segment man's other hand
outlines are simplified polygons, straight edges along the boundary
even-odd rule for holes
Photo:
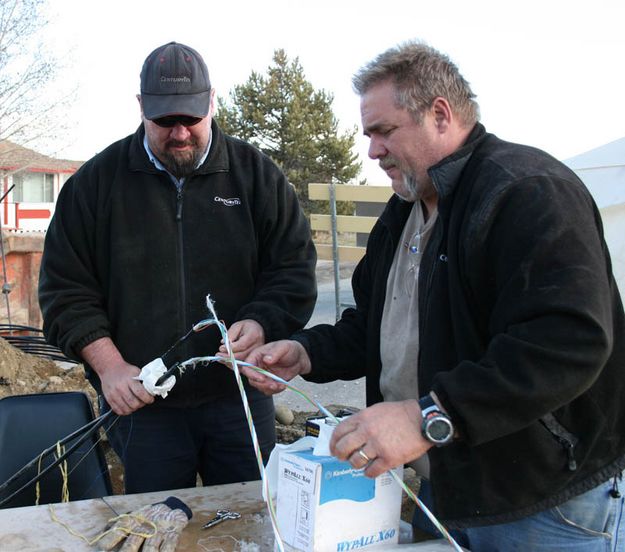
[[[298,375],[305,375],[311,371],[311,364],[310,359],[305,349],[299,342],[290,340],[282,340],[273,342],[256,349],[246,358],[246,362],[270,372],[285,380],[289,381]],[[247,367],[241,367],[241,371],[248,379],[251,385],[268,395],[276,394],[284,390],[285,386],[267,376]]]
[[[236,360],[244,360],[252,351],[252,350],[261,346],[265,343],[265,337],[263,327],[254,320],[246,319],[234,323],[229,328],[227,333],[231,348]],[[219,349],[218,354],[222,356],[227,356],[227,351],[222,339],[222,344]]]
[[[140,372],[140,368],[125,361],[110,338],[105,337],[92,342],[81,350],[81,356],[97,373],[101,381],[102,391],[107,402],[115,413],[119,415],[127,415],[154,401],[154,397],[146,390],[141,382],[134,379]]]
[[[364,468],[366,476],[374,478],[391,469],[415,460],[424,454],[432,445],[421,435],[421,410],[416,399],[394,402],[378,403],[346,418],[334,430],[330,443],[330,452],[339,459],[349,461],[354,468],[360,469]]]

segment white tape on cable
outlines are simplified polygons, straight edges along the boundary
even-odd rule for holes
[[[166,397],[176,383],[176,379],[173,375],[166,379],[162,384],[157,386],[156,383],[158,380],[167,370],[161,358],[157,358],[142,367],[140,374],[132,378],[142,382],[142,383],[145,388],[151,395],[156,396]]]

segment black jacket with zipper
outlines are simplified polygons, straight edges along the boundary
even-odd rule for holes
[[[140,367],[163,354],[196,323],[208,317],[206,298],[210,293],[218,315],[228,326],[238,320],[251,319],[261,323],[267,341],[282,338],[303,327],[312,313],[316,296],[315,272],[316,256],[307,220],[300,208],[294,190],[276,165],[254,147],[223,134],[213,121],[211,149],[204,163],[187,179],[179,192],[168,175],[151,164],[143,145],[144,131],[142,125],[134,134],[114,144],[84,164],[63,186],[46,236],[41,268],[39,292],[46,338],[74,359],[82,348],[100,337],[111,337],[126,361]],[[231,371],[219,363],[187,370],[163,404],[169,406],[192,406],[217,397],[239,394]],[[221,338],[215,326],[195,334],[165,357],[167,366],[191,357],[213,355],[218,350]],[[98,391],[100,386],[98,376],[87,366],[87,375]]]
[[[451,527],[475,526],[515,520],[552,507],[609,479],[625,466],[625,351],[623,307],[613,275],[598,210],[586,188],[570,169],[540,150],[501,141],[477,124],[465,146],[429,170],[438,195],[439,216],[423,257],[419,279],[419,386],[421,396],[433,389],[451,416],[460,436],[451,445],[429,451],[436,512]],[[404,224],[413,205],[393,196],[370,235],[366,254],[352,277],[356,308],[345,311],[336,326],[318,326],[295,335],[311,355],[313,373],[306,378],[318,382],[367,376],[367,403],[380,402],[380,326],[389,270]]]

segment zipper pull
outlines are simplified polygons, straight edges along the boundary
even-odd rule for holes
[[[613,484],[612,488],[609,492],[609,493],[611,497],[616,499],[621,497],[621,495],[618,488],[617,477],[619,476],[615,475],[613,480]]]
[[[577,467],[577,464],[574,456],[573,445],[569,443],[566,448],[567,448],[568,466],[569,471],[576,471]]]
[[[178,222],[182,220],[182,197],[183,197],[181,188],[180,190],[179,188],[177,195],[177,204],[176,217],[176,221]]]

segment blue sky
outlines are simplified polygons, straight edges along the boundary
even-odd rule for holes
[[[484,126],[504,139],[531,144],[564,159],[625,136],[625,34],[621,26],[625,20],[625,3],[621,0],[552,0],[513,2],[486,0],[409,1],[323,0],[311,2],[280,0],[221,2],[208,1],[112,0],[97,3],[77,0],[54,0],[49,7],[49,46],[64,58],[66,67],[61,78],[77,83],[77,101],[66,114],[70,129],[58,156],[84,160],[135,129],[140,120],[136,98],[142,61],[153,48],[172,39],[191,45],[205,57],[216,93],[225,97],[232,87],[245,81],[253,69],[264,73],[276,48],[284,48],[290,57],[298,57],[311,84],[334,94],[334,111],[344,129],[360,123],[358,99],[351,89],[351,74],[381,51],[405,40],[419,38],[450,55],[477,93]],[[366,159],[367,141],[360,137],[356,146],[363,162],[363,174],[372,184],[384,184],[388,181],[376,163]]]

